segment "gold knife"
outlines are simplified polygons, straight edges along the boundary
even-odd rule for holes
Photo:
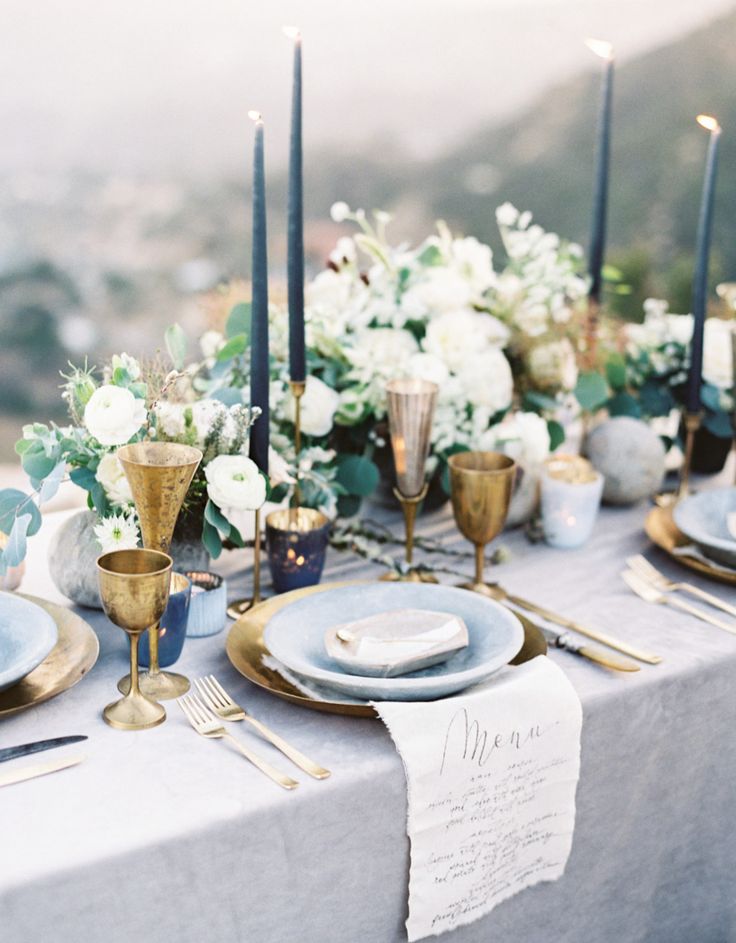
[[[0,774],[0,787],[25,781],[34,778],[42,776],[69,768],[78,764],[87,758],[85,755],[79,755],[59,760],[25,766],[17,770]]]
[[[663,660],[660,656],[643,651],[603,633],[588,628],[576,622],[520,597],[508,593],[496,584],[493,588],[502,592],[506,600],[555,624],[578,633],[638,660],[650,664],[658,664]]]
[[[556,633],[540,625],[536,626],[542,633],[550,644],[561,649],[580,656],[612,670],[629,672],[640,671],[639,666],[627,659],[622,659],[601,650],[585,646],[577,645],[568,633]]]

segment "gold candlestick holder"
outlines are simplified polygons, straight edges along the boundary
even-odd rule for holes
[[[702,412],[684,412],[683,419],[685,427],[685,445],[683,461],[676,490],[672,491],[661,492],[655,496],[655,502],[658,506],[663,508],[672,506],[690,494],[690,478],[695,436],[702,423]]]
[[[300,474],[301,436],[301,401],[306,389],[306,381],[290,381],[290,385],[291,393],[294,399],[294,436],[296,479],[294,491],[294,504],[297,508],[301,505]]]
[[[439,386],[428,381],[418,379],[392,380],[386,387],[389,425],[397,484],[394,493],[401,504],[404,515],[407,571],[402,574],[388,573],[380,578],[385,581],[401,581],[435,583],[437,578],[412,567],[415,521],[419,506],[426,496],[428,488],[425,478],[425,468],[430,446],[432,424]]]
[[[252,596],[235,601],[228,606],[227,613],[229,617],[236,620],[262,602],[260,583],[261,563],[261,541],[260,508],[254,512],[255,531],[254,540],[253,590]]]
[[[168,553],[175,524],[188,489],[203,456],[199,449],[178,443],[145,441],[122,446],[117,453],[130,486],[140,523],[144,548]],[[176,698],[187,692],[190,686],[189,680],[183,675],[161,670],[159,664],[158,644],[159,640],[159,626],[158,621],[148,629],[149,651],[149,669],[140,675],[139,683],[142,693],[157,700]],[[130,675],[126,675],[117,685],[122,694],[130,690]]]

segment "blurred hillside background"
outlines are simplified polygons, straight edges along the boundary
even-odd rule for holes
[[[126,4],[121,0],[4,0],[0,8],[0,369],[0,461],[9,459],[23,421],[61,418],[57,375],[69,360],[99,362],[115,350],[148,355],[160,345],[166,325],[178,320],[193,338],[207,326],[200,295],[228,277],[247,277],[249,268],[249,186],[252,134],[247,109],[260,108],[266,121],[271,265],[274,294],[285,281],[286,175],[292,48],[280,31],[283,24],[297,23],[304,34],[306,247],[311,274],[320,269],[341,228],[328,220],[333,201],[395,212],[394,237],[419,240],[440,216],[454,229],[496,244],[495,207],[506,200],[533,212],[539,224],[587,244],[590,211],[600,64],[581,42],[586,35],[613,41],[617,59],[610,209],[610,261],[619,267],[632,292],[614,299],[622,317],[639,318],[643,298],[653,293],[670,299],[673,311],[688,310],[693,246],[707,137],[693,121],[697,112],[714,112],[724,127],[715,224],[712,281],[736,278],[736,248],[732,221],[736,212],[736,5],[733,0],[458,0],[377,0],[359,7],[334,0],[247,2],[240,0],[158,0],[151,4]]]

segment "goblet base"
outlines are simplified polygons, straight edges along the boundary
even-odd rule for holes
[[[236,620],[249,611],[255,606],[265,601],[267,597],[260,597],[257,601],[252,598],[247,598],[235,601],[227,606],[227,614],[229,618]]]
[[[457,584],[459,589],[460,588],[474,592],[492,599],[498,599],[498,591],[492,586],[483,582],[464,582],[466,583]]]
[[[103,711],[103,717],[106,723],[114,728],[124,730],[139,730],[151,728],[159,725],[166,720],[166,712],[163,706],[139,694],[133,694],[111,703],[106,706]]]
[[[155,701],[175,699],[187,693],[191,687],[189,679],[182,675],[166,671],[160,671],[153,675],[147,672],[141,673],[139,677],[139,687],[142,695]],[[130,676],[126,675],[118,683],[118,690],[126,695],[130,689]]]
[[[410,570],[408,573],[400,575],[392,571],[387,572],[380,577],[380,581],[393,582],[409,582],[414,583],[437,584],[439,580],[430,573],[414,570]]]

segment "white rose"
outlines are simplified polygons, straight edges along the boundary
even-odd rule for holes
[[[126,444],[140,429],[146,421],[147,415],[145,402],[137,398],[127,389],[110,385],[104,385],[95,390],[85,408],[84,423],[89,432],[102,446],[114,446]]]
[[[266,483],[257,466],[251,459],[241,455],[219,455],[206,465],[205,470],[208,496],[219,508],[228,520],[232,511],[248,511],[260,509],[266,497]]]
[[[332,429],[335,413],[341,400],[339,394],[318,378],[313,376],[308,376],[306,382],[306,388],[301,400],[301,429],[304,434],[314,436],[323,436],[328,434]],[[295,419],[295,404],[293,398],[289,406],[289,415],[293,423]]]
[[[131,504],[133,500],[132,493],[122,465],[114,453],[106,453],[100,461],[96,473],[97,480],[102,486],[108,499],[112,504],[120,506]]]
[[[458,375],[468,401],[475,407],[488,410],[489,417],[498,412],[507,409],[511,403],[513,392],[513,378],[510,366],[502,351],[494,347],[469,358]]]
[[[733,385],[732,323],[718,318],[710,318],[705,321],[704,327],[703,350],[703,379],[721,389],[730,389]]]
[[[487,348],[505,346],[510,332],[497,318],[487,314],[465,309],[444,314],[430,321],[422,345],[425,351],[438,357],[452,370],[457,373],[462,372],[469,358]]]
[[[537,387],[554,391],[561,390],[569,391],[573,389],[577,382],[578,372],[574,348],[569,339],[565,338],[561,340],[538,345],[531,350],[528,360],[529,374]]]

